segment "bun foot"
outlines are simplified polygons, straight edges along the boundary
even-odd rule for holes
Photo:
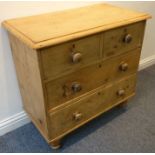
[[[61,146],[61,140],[56,140],[52,142],[51,141],[50,145],[52,149],[59,149]]]
[[[126,108],[127,106],[128,100],[127,100],[123,102],[118,105],[118,108]]]

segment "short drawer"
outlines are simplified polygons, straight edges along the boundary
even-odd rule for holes
[[[131,74],[136,72],[138,67],[140,54],[140,49],[136,49],[112,59],[101,62],[103,63],[98,63],[94,65],[81,69],[78,71],[68,75],[46,83],[46,88],[48,105],[48,109],[53,108],[62,104],[74,98],[79,97],[84,94],[90,91],[115,80],[118,79],[125,77]]]
[[[55,46],[44,49],[41,51],[41,55],[42,65],[44,77],[46,79],[50,78],[54,78],[55,76],[59,76],[65,73],[65,74],[76,70],[76,69],[84,67],[84,66],[92,64],[96,62],[97,61],[99,61],[101,52],[100,49],[100,34],[96,34],[98,35],[93,35],[82,39],[69,42]]]
[[[111,108],[120,102],[121,102],[127,99],[133,95],[135,91],[135,86],[136,78],[135,74],[125,79],[120,81],[113,84],[108,85],[106,88],[101,88],[97,90],[96,91],[96,92],[76,102],[74,102],[66,107],[50,114],[50,136],[51,138],[55,138],[58,136],[62,135],[67,132],[70,132],[71,130],[76,128],[80,126],[98,115]],[[122,92],[124,93],[120,93],[120,91]]]
[[[145,23],[146,22],[139,22],[137,23],[136,23],[129,25],[114,29],[107,31],[104,33],[103,34],[104,41],[103,46],[103,54],[104,58],[108,58],[113,56],[118,55],[122,53],[133,49],[139,47],[141,47],[143,38]]]

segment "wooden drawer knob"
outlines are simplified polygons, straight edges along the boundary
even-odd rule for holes
[[[82,54],[78,52],[79,53],[73,53],[72,56],[72,61],[73,63],[77,63],[81,61],[82,57]]]
[[[77,112],[73,114],[73,119],[76,121],[78,121],[82,119],[82,113],[78,112]]]
[[[126,43],[130,43],[132,41],[132,37],[131,34],[127,34],[124,38],[123,41]]]
[[[74,93],[79,92],[82,88],[81,84],[77,82],[76,82],[72,84],[72,89]]]
[[[117,95],[120,96],[124,96],[125,94],[125,90],[123,89],[121,89],[117,91]]]
[[[121,66],[118,68],[122,71],[127,71],[128,69],[128,64],[127,63],[123,63],[119,65]]]

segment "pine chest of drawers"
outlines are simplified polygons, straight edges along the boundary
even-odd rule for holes
[[[21,93],[23,101],[24,108],[37,128],[47,141],[54,148],[60,147],[60,140],[67,134],[108,110],[118,105],[123,105],[131,97],[135,94],[136,77],[142,45],[146,20],[151,17],[147,14],[133,11],[105,4],[95,5],[59,12],[8,20],[3,22],[4,27],[8,30],[9,37]]]

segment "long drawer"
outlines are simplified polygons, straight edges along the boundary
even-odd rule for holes
[[[90,91],[115,80],[118,79],[122,78],[136,72],[138,67],[139,60],[140,54],[140,49],[135,49],[137,50],[134,50],[114,58],[101,62],[103,63],[98,63],[94,65],[87,67],[68,75],[52,81],[46,83],[47,98],[48,104],[48,109],[50,109],[60,105],[72,99],[80,96]]]
[[[110,84],[106,87],[104,87],[100,88],[90,95],[86,97],[82,98],[78,101],[73,103],[62,109],[56,111],[50,114],[50,137],[53,139],[67,132],[69,132],[73,129],[78,127],[94,117],[109,109],[117,104],[122,101],[125,100],[133,95],[135,91],[136,75],[137,74],[134,74],[120,81]]]

